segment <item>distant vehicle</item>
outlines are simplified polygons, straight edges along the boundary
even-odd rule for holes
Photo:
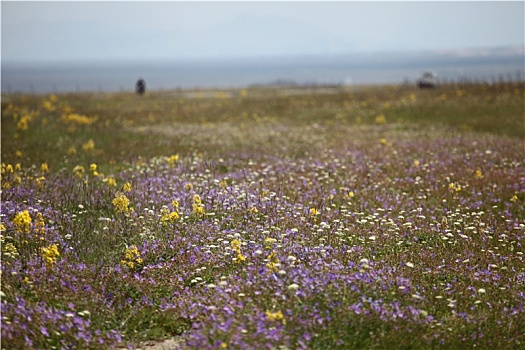
[[[437,78],[436,74],[432,72],[427,71],[422,74],[422,76],[418,79],[417,84],[419,88],[435,88],[437,84]]]

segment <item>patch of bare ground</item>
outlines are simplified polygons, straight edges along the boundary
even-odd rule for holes
[[[148,341],[142,342],[136,345],[135,345],[133,349],[138,350],[171,350],[175,348],[175,347],[180,348],[180,346],[183,341],[181,337],[174,337],[168,339],[156,341]],[[115,350],[127,350],[127,348],[119,348]]]

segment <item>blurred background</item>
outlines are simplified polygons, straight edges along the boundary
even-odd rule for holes
[[[149,91],[181,88],[244,87],[255,85],[353,85],[414,83],[424,71],[434,72],[440,81],[476,80],[490,82],[524,79],[524,2],[426,2],[373,2],[120,2],[1,2],[2,34],[1,50],[2,66],[2,93],[31,93],[105,91],[133,91],[138,77],[144,77]]]

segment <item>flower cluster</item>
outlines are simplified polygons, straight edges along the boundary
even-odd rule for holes
[[[194,214],[199,217],[203,217],[206,213],[205,209],[200,196],[197,194],[196,193],[193,197],[192,209]]]
[[[131,246],[126,248],[124,258],[120,263],[124,265],[131,269],[134,269],[143,264],[143,260],[139,251],[138,250],[137,246],[133,245]]]
[[[129,207],[130,201],[127,197],[127,196],[120,192],[117,192],[112,202],[113,205],[116,213],[122,213],[127,214],[131,212],[132,208]]]
[[[45,265],[48,269],[51,269],[56,262],[58,257],[60,256],[57,245],[55,244],[54,244],[49,246],[41,248],[42,257],[44,261]]]

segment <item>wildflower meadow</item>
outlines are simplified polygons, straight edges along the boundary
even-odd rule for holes
[[[140,96],[130,93],[88,93],[45,95],[2,95],[1,156],[1,349],[119,349],[143,347],[145,343],[174,337],[177,349],[525,349],[525,94],[523,82],[502,84],[448,85],[422,91],[410,86],[354,87],[255,87],[243,89],[157,91]]]

